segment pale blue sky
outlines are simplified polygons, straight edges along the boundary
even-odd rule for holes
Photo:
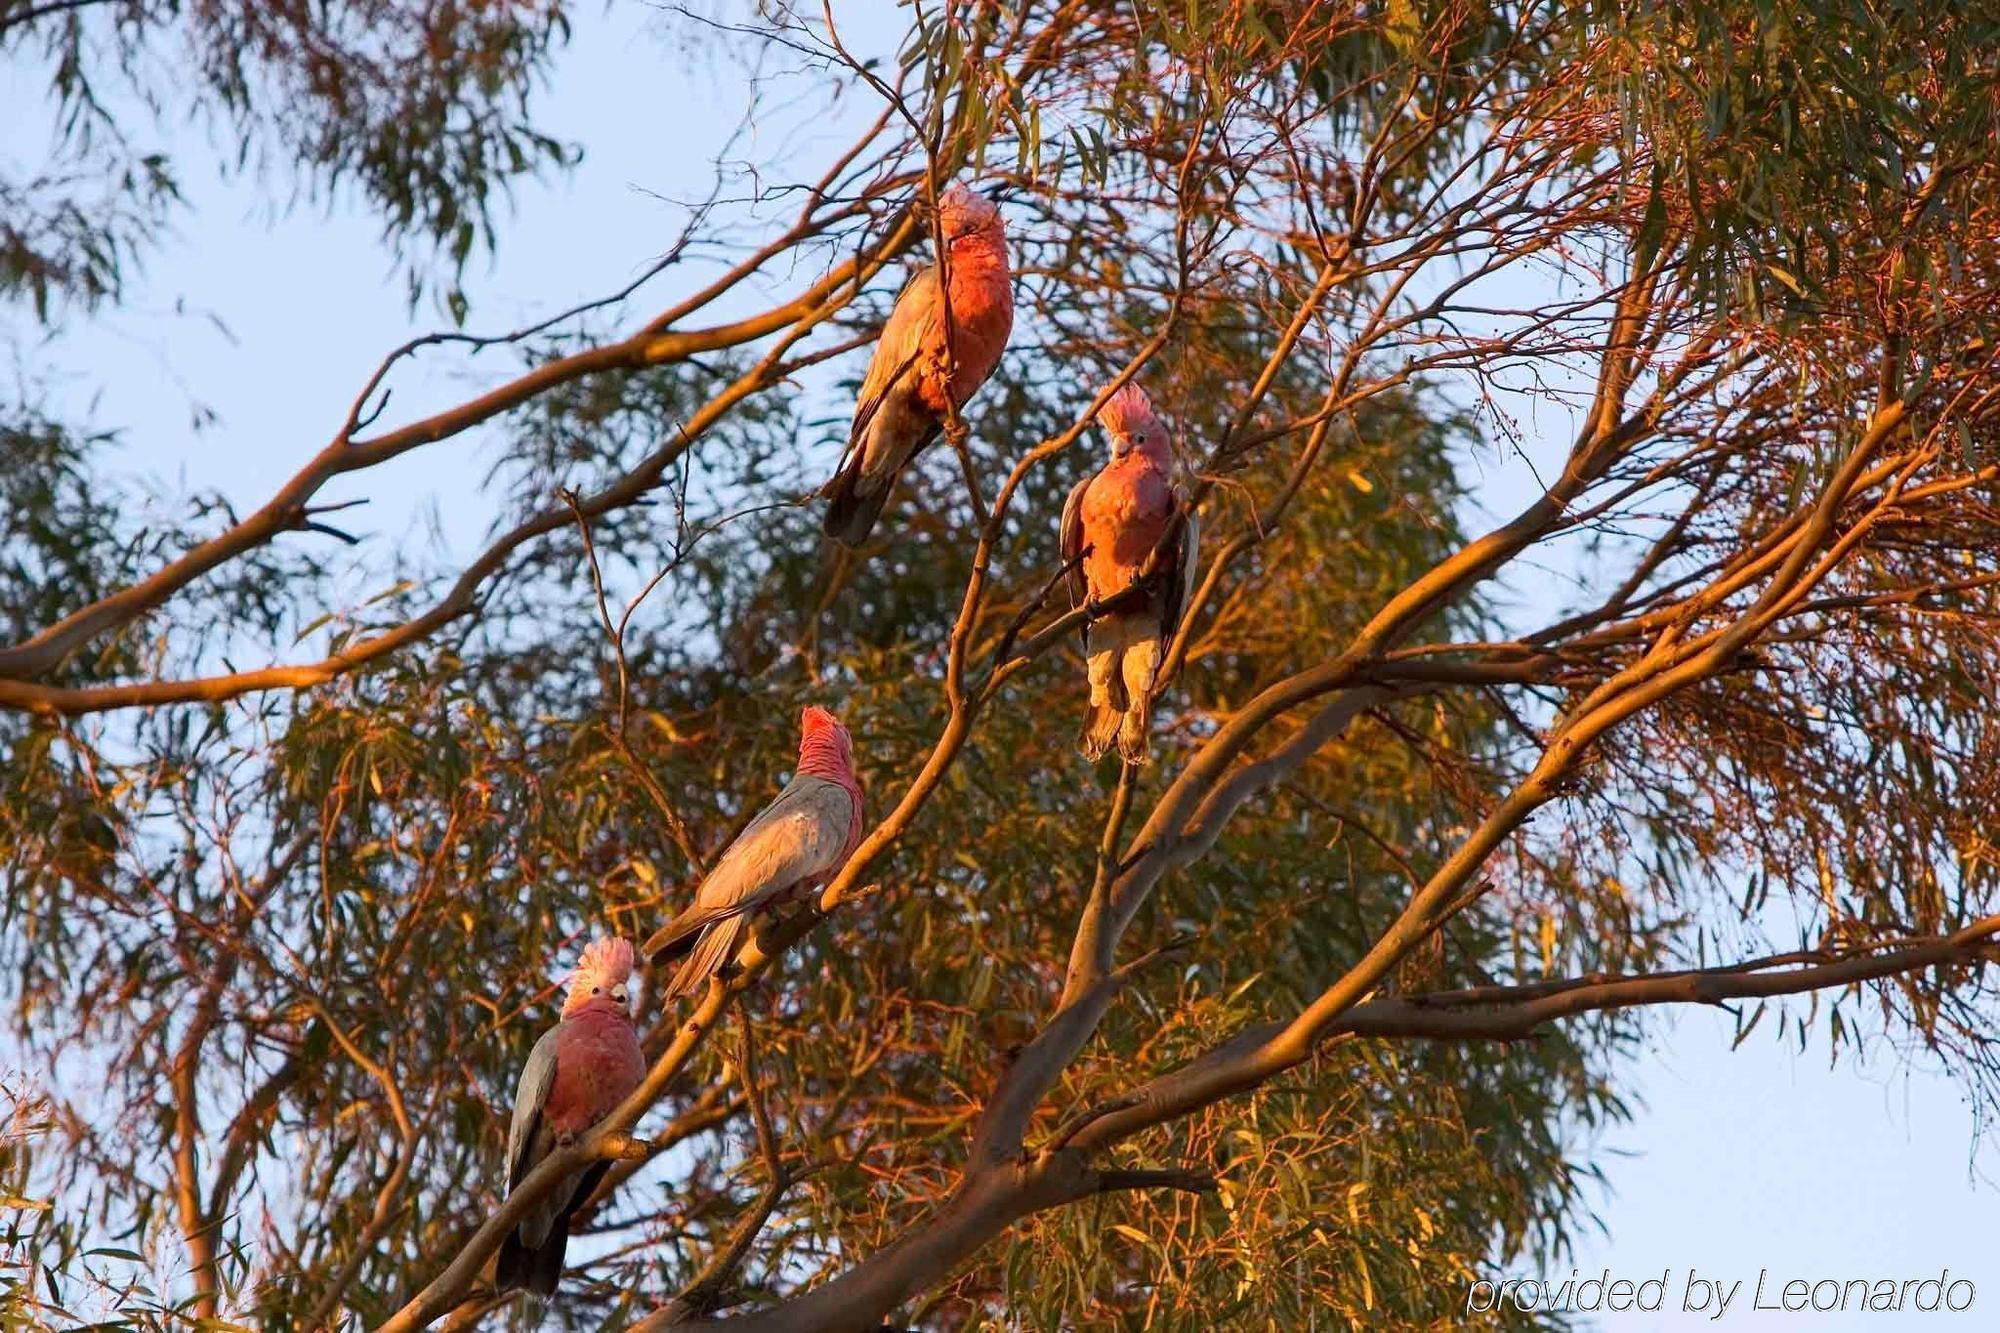
[[[1581,1275],[1672,1276],[1668,1313],[1604,1318],[1604,1329],[1717,1326],[1673,1311],[1688,1269],[1754,1281],[1762,1268],[1775,1278],[1928,1277],[1946,1268],[1979,1284],[1979,1299],[1966,1315],[1789,1316],[1745,1312],[1746,1293],[1722,1328],[1883,1327],[1924,1320],[1965,1328],[2000,1327],[2000,1192],[1974,1180],[1973,1123],[1959,1088],[1941,1072],[1879,1050],[1868,1067],[1827,1070],[1824,1050],[1775,1041],[1769,1024],[1732,1055],[1727,1020],[1701,1011],[1662,1023],[1627,1085],[1640,1105],[1638,1120],[1606,1137],[1600,1159],[1613,1188],[1598,1206],[1609,1236],[1578,1238]],[[25,352],[37,370],[59,369],[57,403],[125,433],[125,466],[227,493],[241,511],[256,506],[324,441],[382,351],[435,321],[406,311],[402,287],[370,224],[343,210],[266,218],[250,190],[217,182],[199,143],[185,145],[190,207],[126,307]],[[710,171],[705,158],[739,110],[729,90],[649,34],[649,8],[621,4],[606,18],[585,14],[542,107],[546,126],[588,148],[575,176],[522,189],[497,262],[470,275],[476,325],[490,330],[618,287],[670,242],[681,215],[655,197],[705,194]],[[377,558],[391,544],[431,540],[417,516],[435,502],[449,548],[466,555],[490,514],[473,487],[483,469],[478,439],[464,438],[416,452],[392,471],[335,486],[324,499],[369,495],[371,506],[341,521],[371,538],[361,558]],[[467,364],[446,349],[398,375],[394,416],[463,396]],[[890,7],[875,0],[846,0],[836,8],[858,49],[878,48]],[[0,83],[0,124],[21,124],[35,90]],[[1527,485],[1527,469],[1496,464],[1486,493],[1505,499]],[[218,411],[221,424],[195,434],[187,426],[195,399]],[[233,341],[196,313],[174,314],[177,297],[226,321]],[[1559,439],[1530,442],[1545,458]],[[0,151],[24,156],[20,139]]]

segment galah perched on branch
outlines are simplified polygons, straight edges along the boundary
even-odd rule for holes
[[[734,959],[748,930],[751,914],[761,907],[802,894],[827,882],[853,854],[862,833],[862,790],[854,771],[851,735],[829,711],[809,705],[801,714],[802,735],[797,767],[791,782],[735,839],[703,881],[692,904],[646,942],[645,954],[654,961],[687,955],[664,992],[668,999],[694,994]]]
[[[1146,762],[1152,699],[1162,661],[1178,625],[1195,567],[1198,537],[1196,515],[1174,482],[1168,433],[1143,390],[1130,383],[1107,400],[1098,417],[1111,441],[1112,460],[1102,469],[1072,488],[1061,518],[1061,551],[1065,560],[1078,562],[1069,577],[1072,605],[1093,606],[1127,590],[1144,572],[1155,549],[1165,545],[1157,577],[1137,601],[1085,622],[1082,632],[1091,699],[1079,743],[1082,752],[1094,762],[1116,739],[1123,759],[1133,764]]]
[[[962,407],[993,372],[1012,332],[1013,304],[1004,226],[993,202],[959,184],[942,193],[938,205],[940,226],[948,252],[950,337],[947,345],[946,308],[937,267],[928,268],[911,281],[900,296],[884,328],[859,395],[844,463],[824,491],[831,499],[823,524],[827,535],[852,548],[868,537],[890,492],[907,463],[939,436],[951,407]]]
[[[519,1078],[508,1144],[508,1189],[511,1193],[545,1156],[580,1137],[634,1092],[644,1076],[646,1064],[632,1017],[628,984],[635,958],[629,940],[598,939],[586,948],[568,983],[560,1021],[537,1041]],[[553,1294],[560,1280],[571,1219],[607,1172],[610,1162],[599,1162],[563,1180],[530,1209],[503,1241],[496,1260],[496,1285],[502,1292],[524,1287],[543,1295]]]

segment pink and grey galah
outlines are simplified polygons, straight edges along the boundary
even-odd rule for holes
[[[845,864],[861,841],[864,793],[854,771],[852,740],[846,728],[827,710],[809,705],[801,714],[802,735],[797,766],[790,783],[734,840],[706,876],[693,903],[647,941],[644,953],[654,961],[687,955],[664,991],[667,999],[695,994],[732,962],[743,943],[754,911],[798,897],[828,882]]]
[[[1125,762],[1145,763],[1152,706],[1162,663],[1180,620],[1197,559],[1197,517],[1175,481],[1168,433],[1143,389],[1129,383],[1107,399],[1097,418],[1111,441],[1111,462],[1072,488],[1063,510],[1060,529],[1063,560],[1076,563],[1069,577],[1072,605],[1093,607],[1128,589],[1141,578],[1155,549],[1165,545],[1158,574],[1136,601],[1086,621],[1082,631],[1091,699],[1078,745],[1093,762],[1104,754],[1115,738]]]
[[[630,941],[612,937],[590,943],[569,979],[560,1021],[536,1042],[519,1078],[508,1143],[508,1189],[510,1194],[542,1159],[579,1138],[625,1100],[641,1082],[647,1067],[632,1016],[628,985],[635,959]],[[599,1162],[560,1181],[524,1214],[503,1241],[496,1261],[496,1285],[502,1292],[524,1287],[543,1295],[553,1294],[560,1280],[571,1221],[608,1170],[609,1162]]]
[[[830,500],[823,531],[851,548],[866,540],[897,480],[908,463],[940,435],[950,410],[963,407],[995,369],[1013,328],[1013,301],[1005,232],[998,209],[987,197],[955,184],[938,198],[939,223],[948,254],[948,289],[940,284],[938,266],[925,269],[904,288],[884,328],[859,394],[844,463],[824,490]],[[950,337],[946,331],[946,289],[949,293]]]

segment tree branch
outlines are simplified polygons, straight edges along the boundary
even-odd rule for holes
[[[2000,915],[1985,917],[1949,934],[1893,942],[1892,947],[1848,953],[1786,954],[1721,967],[1481,988],[1474,991],[1370,998],[1313,1031],[1305,1047],[1290,1038],[1299,1020],[1248,1027],[1191,1062],[1124,1095],[1071,1136],[1069,1145],[1081,1152],[1094,1151],[1261,1083],[1306,1061],[1320,1044],[1342,1037],[1512,1041],[1526,1038],[1547,1023],[1585,1013],[1669,1004],[1719,1004],[1732,1000],[1774,997],[1851,986],[1939,966],[1982,966],[1999,961]]]
[[[648,327],[625,339],[552,360],[472,399],[366,441],[349,438],[354,418],[262,508],[143,579],[69,615],[14,647],[0,650],[0,705],[46,712],[76,712],[138,704],[208,700],[253,690],[312,685],[434,630],[471,609],[473,589],[516,545],[551,528],[548,514],[525,525],[492,548],[460,581],[450,598],[417,623],[423,627],[383,636],[317,665],[235,674],[225,695],[217,681],[103,688],[97,691],[33,691],[20,684],[50,671],[92,638],[129,623],[211,570],[271,540],[301,522],[309,500],[333,478],[375,466],[418,447],[450,438],[569,382],[604,373],[663,365],[755,341],[790,326],[801,333],[826,317],[913,240],[918,228],[907,214],[895,226],[792,299],[750,318],[702,330],[678,332]],[[664,449],[611,490],[644,492],[678,449]],[[744,394],[728,395],[729,406]]]

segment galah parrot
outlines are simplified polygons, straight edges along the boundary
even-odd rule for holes
[[[694,903],[648,940],[644,953],[654,961],[687,955],[665,990],[668,999],[695,994],[735,958],[748,930],[752,914],[762,906],[797,896],[826,883],[851,857],[862,834],[863,791],[854,772],[851,736],[829,711],[811,705],[803,710],[799,760],[792,780],[774,800],[748,824],[702,881]]]
[[[1086,621],[1082,631],[1091,699],[1079,743],[1082,752],[1093,761],[1102,756],[1116,738],[1122,758],[1133,764],[1146,762],[1152,699],[1164,655],[1178,626],[1195,568],[1198,539],[1196,515],[1173,479],[1168,433],[1143,390],[1129,383],[1107,400],[1098,417],[1111,441],[1112,461],[1070,491],[1061,517],[1061,553],[1066,562],[1079,561],[1068,578],[1073,606],[1090,606],[1124,591],[1140,577],[1156,547],[1168,542],[1159,578],[1137,603]]]
[[[927,268],[905,287],[884,327],[859,394],[844,463],[824,491],[830,499],[823,530],[836,541],[853,548],[867,539],[902,469],[941,433],[947,414],[947,364],[956,363],[948,384],[950,405],[962,408],[995,369],[1013,328],[1013,304],[1005,231],[997,208],[987,197],[955,184],[939,196],[939,221],[949,257],[951,335],[948,359],[944,308],[937,267]]]
[[[519,1078],[508,1144],[508,1189],[510,1194],[545,1156],[577,1139],[619,1105],[640,1083],[647,1068],[631,1013],[628,985],[635,953],[629,940],[597,939],[587,947],[569,981],[560,1021],[537,1041]],[[496,1286],[503,1292],[525,1287],[544,1296],[554,1292],[561,1277],[571,1220],[611,1165],[601,1161],[563,1180],[530,1209],[503,1241],[496,1262]]]

